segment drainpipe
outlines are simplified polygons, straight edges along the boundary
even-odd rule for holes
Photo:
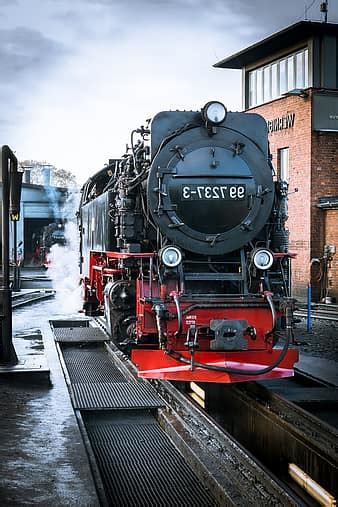
[[[311,284],[309,281],[307,288],[307,332],[310,332],[311,330],[312,325],[311,314],[311,303],[312,293]]]
[[[312,327],[312,318],[311,309],[312,293],[311,280],[309,280],[307,287],[307,332],[310,332]],[[319,258],[312,258],[310,262],[310,271],[313,265],[313,264],[317,263],[320,265],[321,262]],[[310,279],[311,277],[311,272],[310,274]]]

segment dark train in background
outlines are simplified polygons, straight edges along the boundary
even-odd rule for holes
[[[52,246],[56,245],[65,246],[67,242],[65,235],[65,222],[61,220],[54,222],[42,227],[33,233],[31,242],[32,244],[31,249],[32,251],[31,264],[47,269],[50,265],[50,258],[49,258]]]
[[[107,166],[87,181],[83,188],[79,214],[81,269],[86,313],[92,315],[105,315],[113,339],[131,351],[131,357],[141,377],[214,382],[230,382],[292,375],[298,352],[292,346],[293,301],[290,297],[288,234],[285,225],[287,218],[287,184],[275,176],[270,160],[266,124],[263,118],[255,114],[228,112],[222,103],[216,101],[207,103],[200,112],[177,111],[159,112],[148,126],[131,131],[131,144],[121,159],[110,160]],[[286,335],[283,347],[275,348],[279,335]]]

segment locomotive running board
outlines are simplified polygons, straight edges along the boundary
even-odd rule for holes
[[[132,349],[131,359],[138,369],[138,376],[144,378],[155,378],[164,380],[193,381],[221,383],[228,383],[276,378],[289,377],[294,375],[294,365],[298,360],[298,350],[294,349],[289,349],[285,357],[279,365],[271,371],[267,373],[259,375],[236,374],[217,371],[194,366],[192,369],[190,364],[185,364],[175,359],[162,350],[150,350]],[[273,349],[273,351],[235,352],[195,352],[194,360],[205,365],[229,368],[246,371],[247,370],[254,372],[262,369],[277,361],[281,353],[281,349]],[[186,359],[190,361],[191,356],[189,352],[185,351],[179,353]]]

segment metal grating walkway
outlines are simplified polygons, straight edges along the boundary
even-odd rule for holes
[[[130,416],[127,420],[123,414],[102,418],[96,416],[95,421],[85,418],[85,422],[94,453],[96,457],[108,495],[109,504],[123,507],[127,506],[144,507],[199,506],[203,507],[216,505],[214,501],[185,461],[179,452],[172,444],[167,436],[151,415],[138,413]]]
[[[140,408],[157,408],[164,405],[154,390],[147,383],[121,382],[122,383],[88,384],[75,384],[71,386],[71,392],[75,408],[82,410],[100,410],[104,409],[109,410],[113,409]]]
[[[80,327],[54,327],[55,341],[63,343],[72,343],[91,342],[108,341],[109,339],[105,333],[99,328],[93,327]]]
[[[151,385],[146,382],[133,380],[129,381],[111,360],[102,345],[98,344],[94,346],[89,345],[81,348],[74,346],[63,346],[63,356],[69,377],[70,383],[69,387],[73,402],[74,408],[82,410],[90,410],[138,408],[156,408],[164,405]]]
[[[81,348],[73,346],[69,347],[63,347],[62,352],[71,384],[88,384],[122,382],[127,382],[127,380],[121,371],[113,363],[109,358],[107,353],[104,349],[103,345],[96,345],[93,347],[83,347]]]
[[[91,446],[95,456],[94,467],[98,468],[105,491],[103,501],[118,507],[155,507],[190,506],[203,507],[216,505],[214,500],[201,484],[201,482],[159,425],[152,414],[155,408],[166,406],[148,381],[133,379],[123,372],[123,365],[119,368],[108,353],[103,343],[93,339],[97,336],[95,327],[77,328],[75,333],[83,337],[83,332],[87,333],[88,340],[69,340],[69,329],[55,325],[54,330],[62,356],[74,408],[81,411]]]

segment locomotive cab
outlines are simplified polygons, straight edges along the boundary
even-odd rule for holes
[[[293,301],[290,296],[288,234],[285,224],[287,219],[287,184],[275,178],[269,155],[266,122],[257,114],[228,112],[221,102],[214,101],[205,105],[200,112],[177,111],[161,112],[155,116],[150,125],[134,130],[131,135],[132,145],[126,154],[97,175],[97,185],[92,178],[85,188],[79,214],[83,265],[83,280],[87,311],[105,314],[113,339],[132,351],[131,356],[142,377],[213,382],[230,382],[292,375],[298,352],[291,347]],[[276,348],[281,322],[286,323],[284,348]]]

